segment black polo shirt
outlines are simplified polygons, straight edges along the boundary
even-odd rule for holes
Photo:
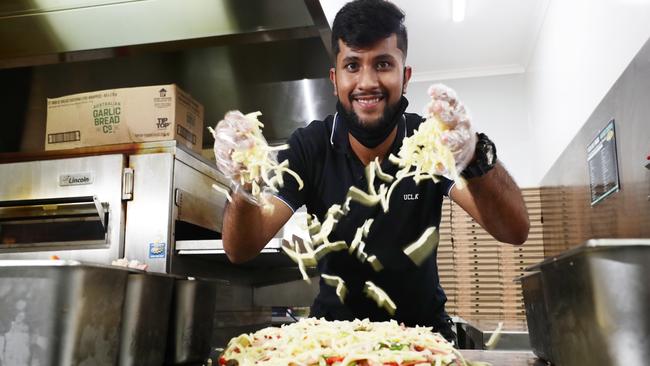
[[[453,185],[452,181],[442,178],[438,183],[428,180],[417,184],[411,179],[404,179],[398,184],[390,199],[389,212],[384,213],[380,206],[367,207],[355,202],[351,203],[349,213],[338,222],[329,237],[330,241],[344,240],[350,245],[357,229],[369,218],[375,219],[365,240],[365,253],[376,255],[384,269],[376,273],[368,263],[362,263],[346,250],[327,254],[317,263],[320,273],[339,276],[345,281],[348,291],[345,303],[341,303],[335,292],[335,288],[320,281],[320,291],[312,307],[312,316],[343,320],[368,318],[374,321],[383,321],[392,318],[389,314],[364,295],[362,291],[365,281],[370,280],[385,291],[398,306],[393,318],[409,326],[420,325],[439,327],[441,320],[445,318],[444,307],[446,297],[439,283],[435,252],[420,266],[415,266],[402,251],[404,247],[418,239],[429,226],[439,227],[443,195],[447,195]],[[304,204],[309,214],[315,214],[322,223],[329,208],[334,204],[342,204],[350,187],[355,186],[367,192],[364,166],[351,149],[346,125],[339,114],[327,117],[324,121],[314,121],[306,127],[296,130],[288,140],[290,148],[279,153],[278,161],[289,159],[289,166],[304,180],[304,188],[298,192],[296,180],[285,174],[285,185],[276,195],[295,211]],[[410,136],[423,120],[419,115],[406,113],[397,124],[397,136],[391,150],[396,155],[405,136]],[[384,158],[381,166],[383,171],[394,176],[399,168]],[[375,183],[377,190],[381,181],[376,178]]]

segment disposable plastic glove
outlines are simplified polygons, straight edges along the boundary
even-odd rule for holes
[[[253,148],[256,143],[256,139],[263,139],[263,137],[254,133],[257,127],[254,121],[246,117],[239,111],[234,110],[226,113],[223,120],[219,121],[214,129],[209,128],[215,140],[213,148],[218,169],[223,173],[226,178],[230,180],[233,193],[242,194],[249,202],[259,205],[262,203],[251,193],[251,183],[246,184],[242,182],[242,175],[246,167],[240,162],[233,160],[233,153],[238,152],[245,152]],[[267,196],[270,194],[264,189],[260,196]]]
[[[468,112],[463,104],[458,98],[455,91],[443,84],[434,84],[429,88],[428,93],[432,98],[425,112],[428,115],[433,115],[450,128],[444,132],[442,138],[442,142],[446,144],[454,155],[457,171],[460,172],[464,170],[473,158],[477,141],[477,135],[473,130],[470,121],[470,117]]]

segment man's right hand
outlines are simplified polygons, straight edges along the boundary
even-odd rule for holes
[[[243,151],[251,148],[254,143],[250,133],[255,127],[254,122],[248,119],[239,111],[229,111],[225,116],[223,120],[219,121],[214,129],[209,128],[215,140],[214,145],[214,152],[218,169],[229,179],[234,182],[239,183],[241,172],[244,167],[233,160],[232,155],[235,151]]]

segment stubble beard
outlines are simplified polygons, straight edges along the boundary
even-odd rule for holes
[[[399,100],[392,105],[387,104],[381,116],[377,119],[373,121],[364,121],[360,119],[358,115],[352,107],[349,111],[346,107],[343,108],[346,112],[347,115],[345,116],[349,123],[353,124],[358,127],[366,130],[370,132],[376,131],[381,129],[383,125],[389,124],[394,117],[396,112],[400,104]],[[350,105],[352,105],[352,100],[350,100]]]

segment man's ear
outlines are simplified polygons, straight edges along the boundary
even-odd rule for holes
[[[335,68],[330,68],[329,75],[330,81],[332,82],[334,89],[333,94],[336,96],[338,96],[336,83],[336,72]]]
[[[405,66],[404,70],[403,81],[403,87],[402,94],[406,94],[408,84],[412,75],[412,68],[409,66]]]

